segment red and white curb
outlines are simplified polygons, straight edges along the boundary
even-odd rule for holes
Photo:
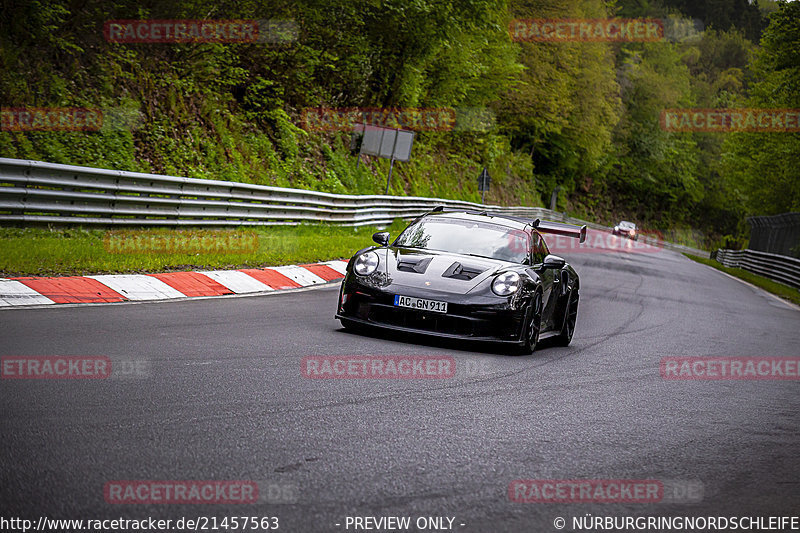
[[[253,269],[179,272],[152,274],[133,274],[60,277],[38,277],[0,278],[0,307],[30,306],[35,305],[144,301],[259,293],[278,290],[293,289],[328,283],[344,277],[347,261],[337,260],[314,264],[298,265]]]

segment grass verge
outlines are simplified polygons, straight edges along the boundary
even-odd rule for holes
[[[794,303],[800,306],[800,291],[791,287],[745,270],[740,268],[734,268],[726,267],[714,260],[689,254],[683,254],[687,257],[695,261],[712,267],[748,282],[778,296]]]
[[[373,243],[370,235],[379,229],[375,227],[348,227],[319,224],[304,224],[297,226],[274,226],[253,228],[221,229],[160,229],[113,230],[77,228],[0,228],[0,277],[85,275],[111,273],[147,273],[175,271],[251,268],[306,263],[348,258],[356,251]],[[387,230],[396,235],[407,225],[398,219]]]

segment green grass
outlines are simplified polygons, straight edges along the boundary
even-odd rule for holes
[[[318,224],[295,226],[277,226],[229,230],[211,229],[161,229],[113,230],[74,228],[45,229],[41,228],[0,228],[0,277],[84,275],[107,273],[132,273],[247,268],[307,263],[348,258],[357,250],[372,244],[371,235],[379,229],[375,227],[357,228]],[[406,224],[396,220],[387,230],[396,236]]]
[[[714,260],[689,254],[684,255],[695,261],[712,267],[748,282],[782,298],[786,299],[796,304],[800,305],[800,290],[796,289],[784,284],[769,279],[739,268],[734,268],[726,267]]]

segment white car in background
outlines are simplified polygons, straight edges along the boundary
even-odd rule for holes
[[[617,225],[616,225],[612,231],[612,234],[617,235],[624,236],[634,240],[638,240],[638,229],[634,223],[626,221],[622,221]]]

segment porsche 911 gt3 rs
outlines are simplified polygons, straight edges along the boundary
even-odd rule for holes
[[[372,238],[378,245],[360,250],[350,260],[341,286],[336,316],[346,329],[387,328],[397,331],[506,344],[516,353],[531,353],[542,339],[553,337],[560,346],[569,344],[573,336],[578,310],[580,282],[578,274],[563,258],[550,254],[541,233],[561,234],[585,240],[586,228],[559,223],[466,211],[447,211],[437,208],[413,221],[391,244],[389,232],[376,232]]]

